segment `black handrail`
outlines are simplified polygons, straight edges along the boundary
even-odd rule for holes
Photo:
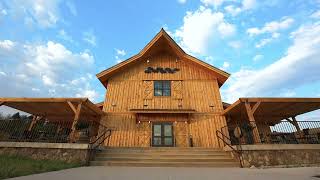
[[[228,136],[224,135],[221,131],[217,130],[216,131],[216,135],[218,139],[222,140],[223,143],[232,149],[232,151],[234,151],[238,156],[240,164],[240,167],[243,167],[242,164],[241,158],[242,154],[241,145],[239,145],[239,150],[237,147],[237,149],[232,146],[231,144],[231,140]],[[226,138],[228,141],[228,142],[225,140]],[[220,145],[220,142],[219,143]]]
[[[96,139],[95,139],[89,143],[90,145],[89,153],[88,156],[87,160],[87,164],[89,164],[89,162],[92,158],[93,160],[94,153],[99,146],[108,138],[109,138],[108,141],[107,145],[109,145],[109,143],[110,137],[112,133],[112,129],[105,126],[99,122],[95,122],[99,124],[97,125],[100,126],[103,128],[102,133],[98,134]]]

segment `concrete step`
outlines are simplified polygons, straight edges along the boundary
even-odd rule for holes
[[[170,162],[156,162],[138,161],[91,161],[90,164],[92,166],[129,166],[148,167],[239,167],[239,163],[235,162]]]
[[[218,155],[216,156],[223,155],[229,155],[228,153],[223,151],[217,152],[192,152],[194,151],[186,152],[188,151],[180,152],[157,152],[159,151],[153,152],[152,151],[146,152],[134,152],[136,151],[131,152],[127,151],[128,152],[118,152],[100,151],[102,152],[98,152],[95,154],[108,155],[113,155],[117,154],[121,155],[132,154],[139,156],[140,155],[185,155],[189,156],[194,155]]]
[[[219,149],[201,148],[175,148],[173,147],[169,148],[165,148],[161,147],[163,148],[105,148],[101,149],[101,151],[114,152],[221,152],[221,150]]]
[[[158,166],[185,167],[239,167],[239,162],[233,159],[230,154],[220,149],[198,148],[171,148],[162,147],[160,148],[104,148],[96,152],[95,160],[90,162],[90,165],[99,166],[143,166],[147,167]]]
[[[222,153],[224,154],[177,154],[158,153],[154,154],[156,153],[149,154],[151,153],[113,153],[97,153],[95,157],[97,158],[102,157],[134,157],[138,158],[147,157],[159,158],[164,157],[168,157],[168,158],[172,157],[187,158],[191,157],[198,158],[217,158],[230,157],[230,154]]]
[[[126,157],[98,157],[100,158],[95,158],[95,161],[137,161],[155,162],[182,162],[180,161],[187,162],[236,162],[235,160],[230,157],[218,158],[190,158],[192,157],[186,158],[174,158],[176,157],[168,158],[165,157],[161,158],[143,157],[144,158]]]

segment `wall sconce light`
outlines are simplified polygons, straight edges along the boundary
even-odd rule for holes
[[[141,122],[139,119],[138,123],[140,124]]]
[[[178,58],[176,58],[176,63],[178,63]]]
[[[185,124],[187,124],[187,121],[185,121]]]
[[[148,121],[149,125],[151,122],[152,121]]]
[[[114,103],[112,103],[113,108],[115,106],[117,105]]]
[[[149,61],[151,60],[147,59],[147,63],[151,62]]]

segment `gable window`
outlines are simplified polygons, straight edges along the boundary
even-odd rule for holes
[[[163,80],[161,81],[154,81],[154,96],[171,96],[171,81]]]

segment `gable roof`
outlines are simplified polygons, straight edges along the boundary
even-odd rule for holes
[[[146,54],[151,48],[153,46],[159,41],[160,41],[160,38],[164,38],[168,41],[170,48],[172,48],[177,54],[178,55],[198,64],[212,71],[217,74],[217,77],[219,86],[222,86],[225,81],[227,80],[230,75],[230,74],[207,63],[188,54],[184,52],[184,50],[168,35],[166,31],[162,28],[159,33],[157,33],[155,37],[137,54],[124,61],[113,66],[105,70],[104,70],[96,75],[100,81],[104,86],[106,86],[105,82],[114,74],[125,67],[126,67],[132,64],[138,60]]]

